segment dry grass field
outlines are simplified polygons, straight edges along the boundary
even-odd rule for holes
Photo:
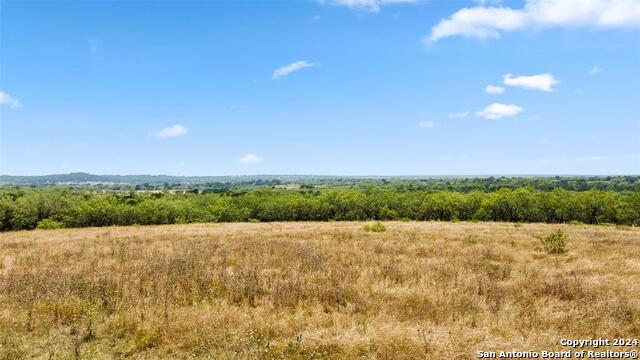
[[[385,232],[365,232],[362,222],[313,223],[208,224],[25,231],[0,234],[0,358],[92,359],[131,358],[309,359],[314,358],[443,359],[474,359],[476,350],[569,350],[559,345],[560,338],[640,337],[640,229],[625,227],[492,223],[387,222]],[[536,237],[559,228],[568,236],[567,253],[547,254]]]

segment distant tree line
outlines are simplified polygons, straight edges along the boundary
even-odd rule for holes
[[[393,189],[374,186],[364,188],[287,190],[275,189],[243,190],[221,193],[154,193],[94,191],[83,189],[57,188],[26,188],[22,187],[0,188],[0,227],[2,231],[29,229],[40,227],[87,227],[92,226],[166,224],[204,222],[386,220],[494,221],[563,223],[575,221],[590,224],[608,223],[632,225],[640,225],[640,191],[622,193],[610,191],[592,190],[578,192],[559,189],[543,191],[527,187],[515,189],[505,188],[492,192],[464,192]]]
[[[288,179],[259,179],[190,183],[144,183],[134,185],[135,190],[183,190],[196,193],[221,193],[237,189],[275,188],[279,185],[297,185],[302,189],[353,188],[359,188],[363,189],[371,186],[402,190],[444,191],[467,192],[476,191],[491,192],[506,188],[513,189],[528,187],[538,190],[550,191],[556,189],[563,189],[573,191],[581,191],[596,190],[620,192],[626,192],[640,190],[640,176],[614,176],[566,177],[562,176],[548,177],[491,177],[457,178],[407,178],[401,177],[393,178],[330,178],[292,177]],[[133,186],[125,183],[107,185],[103,184],[86,185],[82,187],[101,189],[125,190]]]
[[[83,173],[37,176],[16,176],[0,175],[0,184],[23,186],[54,187],[61,186],[99,190],[127,190],[133,188],[139,191],[150,190],[183,190],[193,192],[213,192],[220,193],[236,189],[253,189],[293,185],[304,189],[327,188],[364,188],[372,186],[404,190],[450,191],[463,192],[479,191],[490,192],[506,188],[515,189],[523,187],[531,187],[537,190],[550,191],[556,189],[575,191],[599,190],[621,192],[640,190],[640,176],[631,175],[623,176],[550,176],[524,177],[512,176],[420,178],[416,177],[347,177],[300,175],[240,176],[219,176],[215,177],[197,176],[188,177],[156,175],[95,175]]]
[[[569,177],[565,176],[543,177],[492,177],[458,178],[424,179],[419,182],[400,182],[400,186],[406,186],[414,189],[436,191],[446,190],[463,192],[478,191],[491,192],[506,188],[515,189],[526,187],[531,187],[537,190],[550,191],[556,189],[561,189],[573,191],[581,191],[596,190],[621,192],[630,191],[636,191],[640,190],[640,177],[636,176],[589,176]]]

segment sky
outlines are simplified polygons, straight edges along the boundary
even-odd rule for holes
[[[0,1],[0,174],[35,175],[60,173],[206,175],[279,174],[356,175],[495,175],[640,174],[640,0],[423,1],[419,0],[312,0],[308,1],[85,1]]]

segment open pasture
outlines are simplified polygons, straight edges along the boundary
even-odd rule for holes
[[[0,358],[165,358],[306,359],[310,358],[471,359],[477,350],[569,350],[559,345],[561,338],[640,337],[640,230],[632,227],[501,223],[385,222],[386,232],[364,231],[365,222],[307,222],[299,223],[244,223],[114,227],[25,231],[0,234]],[[566,253],[547,254],[536,237],[560,228],[567,236]]]

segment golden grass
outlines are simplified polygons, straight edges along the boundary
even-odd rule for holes
[[[569,350],[558,345],[561,338],[640,337],[640,232],[637,228],[532,224],[485,223],[385,222],[386,232],[365,232],[362,222],[315,223],[207,224],[48,230],[0,234],[0,358],[188,358],[298,358],[471,359],[477,350]],[[546,234],[561,227],[569,237],[566,254],[546,254],[536,236]]]

